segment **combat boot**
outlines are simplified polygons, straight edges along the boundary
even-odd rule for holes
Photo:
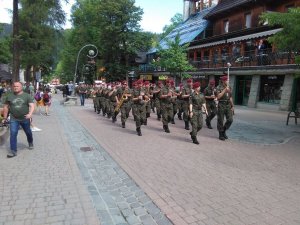
[[[165,131],[166,133],[170,133],[170,131],[168,125],[165,125]]]
[[[226,129],[224,129],[223,133],[223,137],[226,139],[228,139],[228,136],[226,134]]]
[[[206,124],[208,128],[209,129],[213,129],[211,125],[211,123],[209,119],[207,117],[206,122]]]
[[[182,115],[178,113],[178,119],[181,120],[182,120]]]
[[[136,128],[137,134],[138,136],[142,136],[141,130],[140,126],[139,128]]]
[[[117,120],[115,112],[112,117],[112,121],[114,124]]]
[[[122,122],[122,128],[125,128],[125,122]]]
[[[187,121],[185,121],[185,129],[187,130],[191,129],[189,127],[189,122]]]
[[[157,114],[157,120],[161,121],[159,120],[161,120],[161,115],[159,114]]]
[[[149,118],[150,117],[150,113],[146,113],[146,118]]]
[[[175,121],[174,116],[171,120],[171,123],[174,124],[175,124]]]
[[[199,143],[196,136],[191,136],[193,143],[198,145]]]
[[[223,132],[219,131],[219,139],[223,141],[225,141],[225,137],[223,136]]]
[[[163,125],[163,128],[166,133],[170,133],[170,131],[168,127],[168,125]]]
[[[147,126],[147,119],[145,119],[143,123],[143,124]]]

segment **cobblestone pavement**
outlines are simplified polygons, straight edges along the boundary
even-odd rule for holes
[[[26,140],[22,130],[20,134],[19,143],[20,150],[18,156],[12,159],[7,159],[5,148],[9,147],[8,143],[1,147],[0,167],[1,171],[0,188],[0,224],[70,224],[91,225],[96,224],[107,225],[173,225],[170,221],[144,192],[95,140],[86,129],[67,112],[67,107],[60,105],[58,100],[54,100],[51,109],[51,116],[34,115],[34,124],[44,130],[34,133],[35,150],[31,151],[26,149]]]
[[[224,142],[218,140],[216,129],[210,130],[204,127],[199,134],[200,145],[192,145],[188,131],[183,129],[184,125],[182,121],[176,120],[176,124],[170,126],[171,134],[163,133],[162,124],[152,115],[147,126],[142,127],[143,137],[136,136],[134,121],[131,115],[126,125],[126,129],[121,128],[120,119],[114,124],[108,119],[93,112],[90,98],[85,106],[65,107],[59,104],[60,97],[56,95],[49,117],[36,115],[33,122],[44,131],[34,133],[35,148],[32,152],[26,149],[24,134],[20,134],[19,155],[12,159],[6,159],[5,149],[9,145],[1,146],[0,157],[0,225],[15,224],[98,224],[100,219],[102,225],[147,224],[205,225],[300,225],[300,161],[299,138],[300,126],[290,121],[290,125],[286,127],[286,113],[276,112],[266,112],[237,107],[232,127],[228,132],[229,140]],[[213,120],[213,127],[217,126]]]
[[[167,134],[163,131],[161,122],[157,121],[154,115],[148,120],[148,126],[142,126],[143,137],[136,136],[134,121],[131,116],[126,124],[126,129],[121,128],[120,119],[114,124],[108,119],[94,113],[92,105],[88,104],[84,107],[79,107],[68,108],[69,112],[88,130],[103,147],[135,181],[174,224],[181,225],[300,225],[300,219],[300,162],[299,136],[300,126],[290,122],[289,126],[285,126],[286,118],[286,113],[280,112],[265,112],[240,107],[236,108],[233,127],[228,131],[229,140],[224,142],[218,140],[217,129],[210,130],[204,127],[198,136],[199,146],[192,144],[188,132],[183,129],[184,125],[182,121],[176,120],[176,125],[170,125],[171,134]],[[216,127],[215,119],[212,127]]]
[[[73,156],[64,132],[58,120],[58,115],[54,114],[48,117],[36,114],[34,117],[34,123],[43,131],[34,133],[34,140],[35,150],[29,150],[24,132],[20,129],[18,140],[18,156],[10,159],[6,158],[7,150],[9,147],[9,140],[4,144],[0,146],[0,225],[43,225],[47,224],[60,225],[82,225],[84,224],[99,225],[100,223],[92,203],[90,195],[85,185]]]

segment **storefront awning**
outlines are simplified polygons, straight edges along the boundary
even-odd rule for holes
[[[212,42],[199,45],[189,47],[188,50],[196,49],[201,48],[213,46],[223,44],[225,43],[225,40],[221,40],[221,41]]]
[[[227,43],[235,42],[245,40],[257,38],[262,37],[269,36],[275,34],[283,29],[281,28],[276,29],[272,30],[256,33],[248,35],[241,36],[229,39],[227,39]]]

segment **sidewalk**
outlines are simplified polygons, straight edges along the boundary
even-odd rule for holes
[[[59,97],[54,96],[50,116],[35,114],[32,122],[43,131],[34,133],[34,140],[35,150],[27,150],[25,135],[21,129],[19,136],[19,143],[18,156],[11,159],[6,159],[6,150],[9,146],[8,142],[1,147],[0,156],[0,225],[17,224],[49,224],[92,225],[96,224],[107,225],[171,225],[172,223],[165,217],[161,211],[143,191],[110,156],[78,121],[69,114],[68,107],[59,104]],[[72,107],[76,110],[80,108]]]
[[[54,114],[48,117],[34,114],[34,124],[43,130],[40,132],[34,132],[34,150],[28,150],[24,132],[20,129],[18,141],[18,156],[10,159],[6,158],[7,150],[9,147],[9,139],[0,148],[0,225],[21,225],[26,224],[31,225],[60,224],[81,225],[85,224],[92,225],[99,225],[100,223],[88,192],[75,161],[63,130],[59,123],[58,117]]]

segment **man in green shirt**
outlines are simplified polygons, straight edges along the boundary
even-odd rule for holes
[[[23,92],[22,88],[22,84],[19,82],[13,82],[13,92],[9,93],[3,100],[4,108],[4,118],[2,122],[6,121],[8,116],[8,110],[10,113],[10,151],[6,157],[11,158],[17,155],[17,139],[18,131],[20,126],[22,127],[27,137],[27,140],[29,145],[29,149],[33,149],[33,141],[32,132],[30,128],[30,120],[32,116],[34,109],[34,105],[32,96],[30,94]]]

